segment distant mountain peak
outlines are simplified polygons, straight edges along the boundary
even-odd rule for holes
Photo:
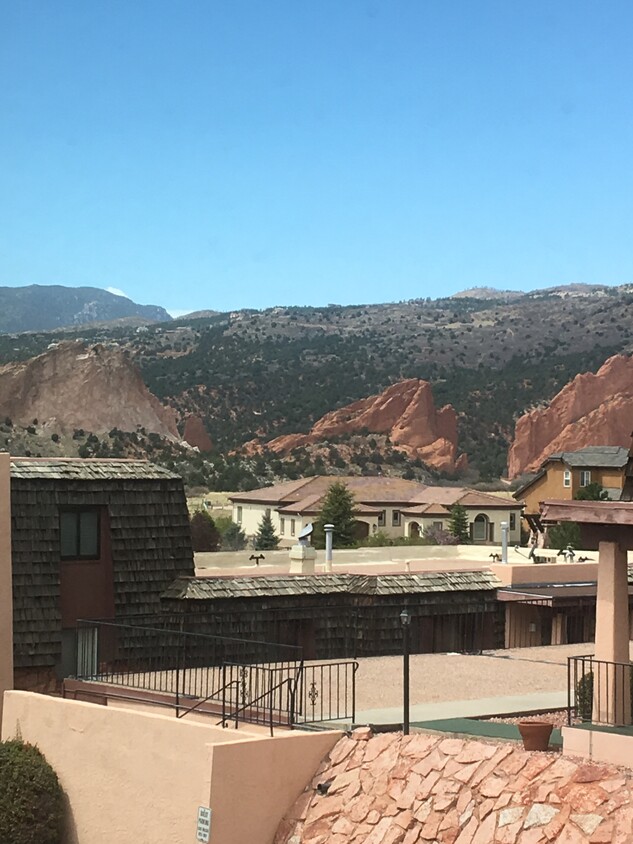
[[[492,287],[473,287],[452,295],[450,298],[457,299],[468,298],[484,300],[496,300],[509,301],[523,297],[525,293],[521,291],[500,290]]]
[[[60,285],[34,285],[20,287],[0,287],[0,333],[16,333],[38,331],[49,331],[94,323],[104,323],[131,317],[144,322],[166,322],[172,320],[166,310],[158,306],[137,304],[123,295],[99,288],[89,287],[68,287]]]

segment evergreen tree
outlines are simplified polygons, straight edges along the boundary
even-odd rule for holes
[[[582,488],[580,488],[574,497],[577,500],[585,500],[602,501],[609,500],[609,493],[603,488],[601,484],[597,482],[593,482]]]
[[[217,551],[220,543],[220,534],[213,519],[208,512],[201,510],[197,510],[192,516],[190,520],[192,547],[194,552],[201,551]]]
[[[315,543],[322,547],[324,543],[324,524],[334,524],[333,541],[334,547],[341,548],[357,546],[355,535],[354,497],[346,485],[338,481],[331,484],[323,500],[322,507],[315,525]]]
[[[231,522],[222,535],[221,542],[221,546],[222,550],[229,550],[236,551],[244,549],[246,545],[246,536],[244,532],[237,523]]]
[[[456,537],[461,544],[470,543],[470,538],[468,516],[467,512],[464,506],[456,503],[450,510],[450,515],[448,529],[449,533]]]
[[[277,548],[279,543],[279,539],[275,532],[271,517],[268,513],[265,513],[258,527],[257,533],[255,537],[254,546],[256,550],[273,550]]]

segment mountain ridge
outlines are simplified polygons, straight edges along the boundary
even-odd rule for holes
[[[16,334],[35,331],[48,331],[86,325],[96,322],[107,322],[128,318],[135,318],[143,322],[166,322],[172,319],[164,308],[153,305],[139,305],[128,298],[99,288],[89,287],[68,287],[61,285],[33,285],[21,287],[0,287],[0,333]]]

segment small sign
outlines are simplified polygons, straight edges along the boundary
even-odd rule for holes
[[[205,844],[209,841],[210,836],[211,816],[212,813],[210,808],[204,807],[199,807],[197,819],[197,835],[196,840]]]

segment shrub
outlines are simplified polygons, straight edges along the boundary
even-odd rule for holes
[[[0,743],[0,841],[15,844],[61,844],[63,813],[63,793],[57,777],[41,752],[35,747],[16,739]]]
[[[220,534],[212,517],[205,510],[198,510],[191,516],[190,523],[192,546],[193,552],[210,552],[217,551],[220,543]]]
[[[593,699],[594,677],[593,670],[583,675],[576,684],[575,694],[576,708],[577,713],[582,721],[592,721],[593,709]],[[633,703],[633,670],[629,669],[630,687],[630,694]]]

